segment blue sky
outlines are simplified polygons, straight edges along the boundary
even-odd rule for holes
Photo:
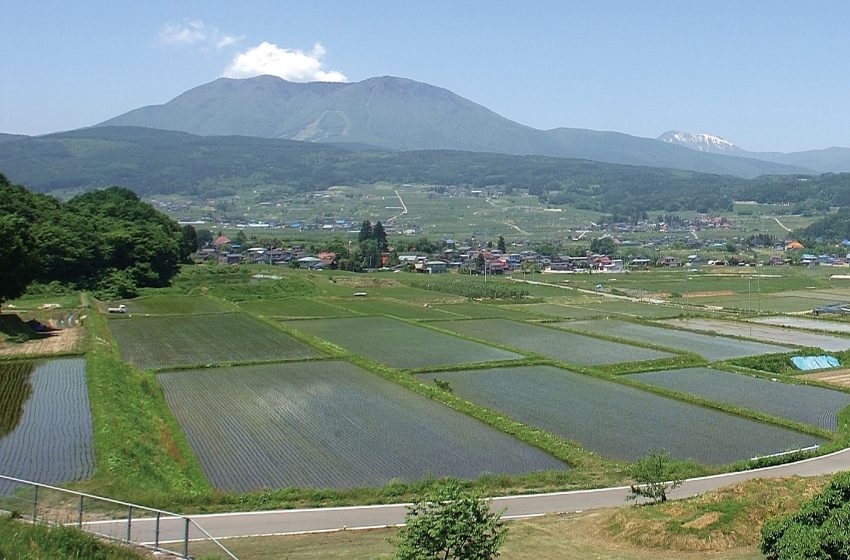
[[[38,134],[87,126],[143,105],[163,103],[188,89],[224,75],[243,76],[270,70],[294,80],[341,79],[356,81],[379,75],[401,76],[444,87],[523,124],[546,129],[562,126],[616,131],[652,137],[670,129],[718,134],[749,150],[790,151],[850,145],[850,2],[835,0],[808,2],[750,0],[699,2],[669,0],[525,1],[269,1],[221,2],[138,0],[50,2],[0,0],[4,23],[0,41],[0,132]]]

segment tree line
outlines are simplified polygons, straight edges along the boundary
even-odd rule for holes
[[[92,290],[106,298],[132,297],[140,287],[158,287],[167,285],[178,270],[178,266],[196,249],[197,238],[191,226],[181,228],[177,223],[140,200],[136,194],[126,188],[114,187],[92,191],[76,196],[64,203],[50,196],[30,192],[23,186],[13,184],[0,173],[0,260],[0,302],[20,296],[33,284],[58,284],[74,289]]]

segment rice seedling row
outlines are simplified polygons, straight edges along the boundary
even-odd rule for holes
[[[91,475],[93,461],[92,430],[85,376],[85,361],[81,359],[58,359],[39,363],[29,367],[16,364],[0,364],[0,406],[4,411],[4,421],[11,419],[0,434],[0,472],[10,476],[51,484],[83,479]],[[0,483],[0,495],[12,489],[10,484]],[[6,412],[12,409],[21,411],[8,416]]]
[[[539,450],[472,419],[344,362],[304,362],[163,373],[158,376],[168,403],[180,423],[208,479],[218,489],[236,491],[292,486],[342,488],[383,485],[394,479],[415,480],[431,475],[473,478],[485,472],[505,474],[567,468],[564,464]]]
[[[349,351],[396,368],[417,368],[514,359],[521,359],[521,355],[478,343],[469,341],[386,317],[358,317],[358,318],[324,319],[287,322],[290,326],[338,345]]]
[[[109,328],[118,343],[122,358],[141,369],[158,369],[177,366],[215,364],[225,362],[240,362],[295,359],[317,357],[317,352],[286,334],[244,313],[229,313],[225,314],[149,317],[136,317],[109,322]]]
[[[757,339],[762,341],[806,347],[817,347],[829,351],[841,351],[850,349],[850,338],[845,338],[758,324],[750,322],[746,323],[724,321],[712,319],[690,318],[692,319],[678,319],[662,321],[663,323],[690,330],[713,332],[721,334]]]
[[[558,324],[567,328],[671,348],[675,348],[695,353],[711,361],[723,360],[740,357],[785,352],[790,349],[778,346],[695,333],[666,328],[611,319],[600,319],[602,320],[569,322]]]
[[[612,459],[635,460],[651,451],[666,450],[677,459],[692,459],[705,464],[722,464],[821,443],[822,439],[809,435],[645,392],[609,381],[545,366],[436,373],[418,376],[425,382],[433,378],[448,382],[455,394],[504,413],[519,421],[579,443],[583,447]]]
[[[687,369],[651,372],[629,376],[642,382],[680,392],[693,394],[710,400],[732,404],[771,415],[817,426],[829,430],[837,430],[837,412],[850,404],[850,394],[818,387],[776,382],[767,379],[706,368],[689,368]]]
[[[608,341],[540,326],[500,319],[483,319],[438,324],[441,328],[467,336],[493,342],[536,353],[546,357],[578,365],[602,365],[642,361],[674,357],[671,353]]]

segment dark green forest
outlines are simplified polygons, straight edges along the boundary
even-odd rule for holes
[[[850,174],[764,176],[752,179],[652,167],[628,166],[576,159],[438,150],[398,152],[348,149],[336,146],[265,138],[230,136],[203,137],[177,132],[130,127],[102,127],[3,142],[0,148],[0,168],[17,182],[23,182],[41,193],[63,189],[82,190],[120,184],[143,196],[174,193],[211,196],[260,187],[289,192],[304,192],[324,189],[333,185],[358,185],[381,181],[527,190],[545,202],[622,215],[634,215],[649,211],[729,211],[734,199],[793,204],[796,210],[816,212],[826,207],[850,204]]]
[[[103,296],[112,298],[133,296],[140,287],[166,286],[177,270],[179,265],[195,248],[184,242],[184,238],[191,239],[193,232],[189,228],[181,229],[178,224],[140,200],[136,194],[126,188],[114,187],[88,192],[63,203],[50,196],[30,192],[23,186],[13,184],[0,173],[0,236],[4,241],[0,246],[0,301],[20,296],[32,283],[45,284],[56,283],[76,289],[91,289]]]

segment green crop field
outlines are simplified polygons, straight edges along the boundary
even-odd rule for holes
[[[667,450],[674,458],[695,460],[707,464],[723,464],[753,457],[823,443],[820,438],[648,393],[609,381],[545,366],[466,371],[421,375],[423,382],[434,378],[449,382],[453,391],[461,397],[502,412],[519,421],[577,442],[584,447],[607,457],[623,460],[635,460],[653,450]]]
[[[83,479],[91,475],[93,463],[92,429],[85,375],[85,361],[81,359],[58,359],[42,362],[0,363],[0,474],[51,484]],[[10,490],[10,484],[0,482],[0,496]]]
[[[517,354],[455,337],[386,317],[360,317],[354,318],[308,320],[288,322],[290,326],[338,345],[349,351],[396,368],[413,368],[516,359],[523,358]]]
[[[779,346],[696,333],[612,319],[603,319],[590,321],[578,321],[558,323],[566,328],[671,348],[695,353],[711,361],[724,360],[739,357],[786,352],[791,349]]]
[[[630,376],[639,381],[680,392],[693,394],[710,400],[727,403],[831,430],[837,430],[836,413],[850,404],[850,394],[817,387],[777,382],[767,379],[705,368],[690,368],[688,369],[651,372]]]
[[[460,321],[437,324],[441,328],[467,336],[497,343],[565,362],[580,365],[602,365],[642,361],[673,357],[671,353],[646,348],[642,348],[562,331],[546,327],[500,319],[483,319],[479,320]]]
[[[321,318],[347,316],[352,314],[339,307],[313,299],[303,298],[294,298],[290,299],[277,299],[242,302],[239,307],[253,314],[280,318]]]
[[[253,361],[298,359],[318,356],[317,352],[272,326],[266,324],[244,313],[150,317],[137,317],[110,321],[109,328],[118,343],[122,358],[141,369],[161,369],[167,367]]]
[[[392,300],[368,298],[360,299],[338,300],[334,303],[353,312],[366,315],[387,315],[403,319],[422,320],[434,320],[452,318],[448,314],[437,308],[421,305],[414,305]]]
[[[293,486],[343,488],[383,485],[392,480],[417,480],[426,476],[475,478],[484,472],[504,474],[567,468],[563,464],[539,450],[468,417],[345,362],[304,362],[163,373],[158,375],[167,401],[182,427],[207,477],[217,489],[239,491]]]
[[[157,295],[121,301],[110,305],[111,306],[121,303],[125,304],[129,314],[137,313],[157,315],[187,315],[231,312],[235,310],[224,303],[205,296],[179,296]]]
[[[534,314],[534,304],[510,305],[489,305],[481,303],[460,303],[456,304],[442,304],[433,306],[436,308],[458,318],[506,318],[520,320],[532,320],[540,317]]]

